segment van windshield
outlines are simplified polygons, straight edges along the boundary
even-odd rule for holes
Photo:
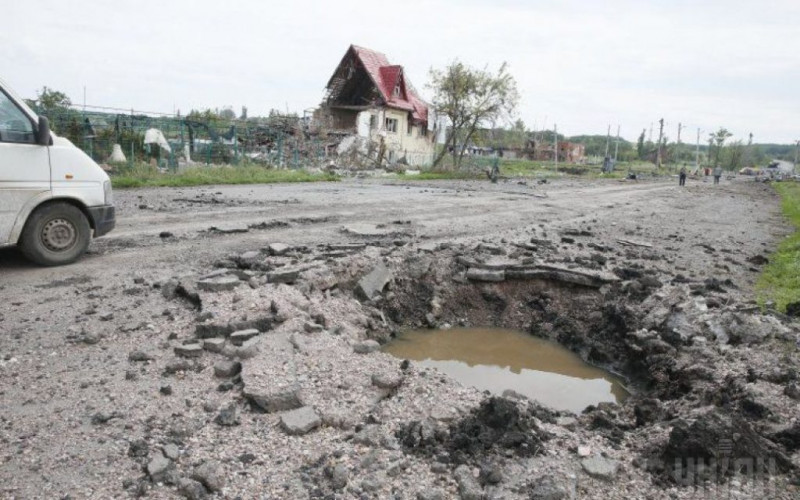
[[[4,93],[0,92],[0,142],[25,143],[35,143],[35,137],[33,125],[28,116],[21,111]]]

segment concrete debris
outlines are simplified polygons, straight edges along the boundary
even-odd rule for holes
[[[575,492],[575,481],[564,477],[558,477],[548,474],[533,481],[530,491],[530,500],[569,500],[576,497]]]
[[[402,375],[393,373],[388,374],[386,373],[379,373],[371,375],[371,380],[373,385],[379,388],[392,390],[398,388],[402,384],[403,380]]]
[[[617,461],[599,456],[593,456],[581,459],[581,467],[587,474],[595,478],[609,481],[613,479],[617,473],[620,464]]]
[[[236,331],[230,334],[229,338],[232,344],[236,346],[240,346],[246,341],[250,339],[259,335],[260,333],[257,329],[251,328],[253,329],[248,329]]]
[[[152,456],[146,467],[148,474],[153,482],[162,482],[170,471],[174,468],[174,463],[166,457],[159,451]]]
[[[240,421],[237,410],[236,405],[232,403],[219,411],[217,415],[214,420],[216,424],[221,426],[228,427],[240,425]]]
[[[319,416],[313,408],[309,406],[305,406],[281,414],[281,427],[285,430],[287,434],[294,435],[301,435],[306,434],[317,427],[321,424],[321,420]]]
[[[201,290],[212,292],[219,292],[232,290],[241,284],[240,280],[237,276],[227,275],[197,281],[197,287]]]
[[[195,468],[192,474],[192,478],[200,482],[211,492],[219,492],[225,487],[226,481],[223,468],[219,463],[211,461],[206,461]]]
[[[225,346],[226,342],[226,338],[217,337],[209,338],[203,339],[203,348],[208,351],[216,353],[222,352]]]
[[[222,360],[215,363],[214,368],[214,373],[216,377],[223,378],[228,378],[233,377],[237,375],[241,372],[242,364],[237,361],[226,360]]]
[[[474,475],[470,467],[466,465],[459,465],[454,472],[454,477],[457,484],[460,497],[463,500],[483,500],[483,490]]]
[[[300,269],[292,268],[282,268],[277,270],[267,273],[267,283],[285,283],[290,284],[296,282],[300,274]]]
[[[250,362],[244,363],[241,374],[244,387],[243,395],[253,404],[262,410],[268,412],[277,412],[295,409],[303,406],[300,397],[300,388],[296,378],[294,363],[294,348],[285,334],[270,335],[269,342],[262,342],[262,347],[256,355]],[[277,367],[274,360],[283,360]]]
[[[270,243],[267,248],[269,254],[273,256],[282,256],[288,253],[292,249],[289,245],[282,243]]]
[[[466,273],[466,278],[472,281],[489,282],[501,282],[505,280],[505,270],[497,270],[477,268],[469,268]]]
[[[380,344],[373,340],[365,340],[367,341],[360,342],[354,345],[353,348],[354,352],[360,354],[368,354],[376,351],[380,349]]]
[[[208,493],[204,486],[199,482],[195,480],[187,478],[180,478],[177,485],[179,494],[189,500],[202,500],[208,497]]]
[[[363,300],[371,301],[380,296],[386,286],[393,278],[393,273],[386,266],[383,262],[379,262],[369,273],[360,279],[356,288],[356,294]]]
[[[174,353],[178,356],[189,358],[194,358],[202,356],[203,350],[203,346],[199,343],[194,342],[192,343],[178,345],[174,347]]]

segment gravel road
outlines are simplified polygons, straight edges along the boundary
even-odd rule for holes
[[[527,252],[540,261],[589,266],[606,273],[631,264],[652,273],[663,290],[646,300],[664,300],[710,277],[725,282],[726,292],[707,291],[719,311],[743,305],[752,309],[753,288],[761,263],[789,229],[779,212],[779,199],[770,187],[747,180],[726,181],[719,186],[693,179],[682,189],[675,180],[634,181],[557,179],[545,184],[509,180],[495,185],[480,181],[405,182],[377,179],[352,179],[334,183],[117,190],[118,226],[112,233],[93,242],[87,256],[72,266],[42,269],[26,262],[14,248],[0,251],[0,498],[116,498],[148,495],[152,498],[238,498],[322,498],[334,490],[337,498],[470,498],[476,489],[496,498],[567,498],[571,491],[581,498],[689,498],[692,490],[666,486],[632,462],[654,439],[666,440],[670,428],[664,423],[613,440],[590,426],[592,415],[535,420],[549,435],[544,456],[520,458],[500,454],[490,463],[454,468],[405,449],[393,436],[413,419],[431,418],[444,423],[467,417],[485,396],[444,377],[412,367],[400,374],[395,358],[372,350],[364,340],[387,323],[380,298],[362,304],[354,299],[353,284],[380,260],[404,262],[398,281],[412,282],[418,257],[428,261],[421,276],[443,290],[452,277],[436,254],[452,247],[499,249],[511,256],[530,241],[552,242]],[[228,351],[190,353],[202,326],[253,324],[272,335],[254,353],[225,341]],[[768,365],[775,346],[764,344],[749,354],[740,346],[726,345],[708,355],[743,381],[750,362]],[[304,406],[295,413],[274,412],[257,389],[288,376],[287,384],[302,385]],[[792,406],[779,377],[766,382],[757,377],[758,399],[771,408],[773,422],[787,423]],[[234,290],[194,290],[199,276],[238,265],[242,285]],[[700,403],[689,397],[673,411],[689,413]],[[790,367],[798,362],[796,348],[780,359]],[[327,284],[321,269],[334,273],[339,286]],[[632,420],[636,401],[621,410]],[[587,262],[595,247],[607,255]],[[631,279],[621,290],[635,296]],[[296,283],[286,270],[302,272]],[[683,362],[701,352],[695,345]],[[449,266],[459,256],[449,249]],[[262,263],[242,265],[249,258]]]
[[[724,237],[773,243],[773,234],[778,220],[777,200],[758,189],[757,199],[749,196],[756,186],[742,181],[715,191],[708,183],[691,183],[682,191],[673,182],[559,181],[533,186],[507,182],[494,185],[481,181],[405,183],[369,180],[332,183],[184,188],[134,189],[115,191],[119,222],[113,233],[92,243],[89,255],[76,265],[55,269],[39,269],[27,263],[13,250],[0,250],[0,268],[6,288],[85,274],[104,276],[126,271],[165,268],[174,274],[193,271],[225,254],[276,241],[298,244],[336,243],[362,239],[341,231],[343,226],[353,224],[388,224],[398,220],[412,222],[415,238],[432,241],[454,241],[510,234],[528,225],[558,228],[583,220],[598,220],[597,224],[642,227],[642,235],[657,236],[666,225],[680,229],[688,241],[712,243]],[[264,230],[252,229],[245,233],[217,234],[207,232],[212,227],[233,230],[276,221],[290,224]],[[749,204],[745,220],[734,220],[740,214],[727,206],[744,201]],[[175,237],[160,238],[162,232],[171,232]],[[742,229],[737,233],[730,230],[733,225]]]

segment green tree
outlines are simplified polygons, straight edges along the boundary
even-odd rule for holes
[[[474,69],[456,60],[443,70],[430,69],[431,82],[428,86],[434,91],[433,107],[450,121],[444,148],[437,156],[433,166],[438,166],[448,151],[448,147],[452,149],[453,167],[459,169],[468,144],[480,127],[512,116],[519,101],[519,95],[515,79],[508,71],[508,65],[503,62],[496,74],[486,70]]]
[[[39,91],[37,91],[37,97],[34,101],[25,100],[30,106],[36,108],[38,112],[48,117],[53,116],[59,113],[64,114],[72,104],[71,99],[64,93],[60,91],[49,89],[45,86]]]
[[[234,120],[236,119],[236,115],[232,108],[228,106],[225,106],[218,114],[222,119],[230,121],[230,120]]]
[[[724,127],[720,127],[717,132],[711,133],[709,136],[709,147],[714,146],[714,166],[719,165],[724,142],[733,135]],[[709,157],[711,157],[711,150],[709,153]]]
[[[45,86],[38,92],[36,100],[26,100],[26,103],[39,114],[45,116],[49,119],[51,129],[58,134],[66,138],[79,147],[83,146],[84,142],[84,131],[83,118],[78,111],[71,109],[72,103],[70,98],[63,92],[51,89]]]
[[[725,147],[723,153],[723,162],[722,164],[725,169],[737,171],[744,166],[745,152],[745,146],[741,140],[737,140]]]

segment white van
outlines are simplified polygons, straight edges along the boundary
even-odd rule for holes
[[[18,245],[25,256],[36,263],[49,266],[71,263],[85,252],[92,238],[108,233],[115,226],[115,214],[109,177],[92,159],[68,140],[57,136],[50,131],[47,118],[38,116],[0,80],[0,247]]]

